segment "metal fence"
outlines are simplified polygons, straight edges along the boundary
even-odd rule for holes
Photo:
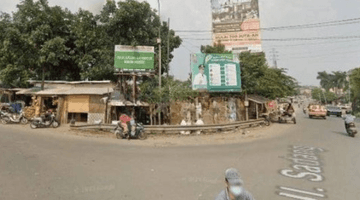
[[[253,120],[236,122],[224,124],[204,125],[191,125],[187,126],[177,125],[145,125],[144,127],[146,132],[155,133],[153,132],[160,133],[168,133],[184,131],[196,131],[205,130],[209,131],[224,130],[229,130],[239,128],[249,127],[265,123],[265,119],[256,119],[258,120]],[[76,125],[72,125],[69,127],[76,129],[97,129],[110,130],[115,129],[116,125],[108,124],[98,124],[82,125],[78,125],[74,124]]]

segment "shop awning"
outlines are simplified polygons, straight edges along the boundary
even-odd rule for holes
[[[247,97],[249,101],[252,101],[259,104],[264,104],[270,101],[270,100],[264,97],[256,95],[248,95],[248,97]]]

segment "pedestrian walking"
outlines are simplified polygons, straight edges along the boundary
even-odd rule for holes
[[[238,172],[235,168],[230,168],[225,171],[225,178],[226,188],[219,193],[215,200],[255,200],[249,192],[245,190],[243,186],[243,182]]]

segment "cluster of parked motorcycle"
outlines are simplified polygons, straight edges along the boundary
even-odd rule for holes
[[[22,110],[18,113],[15,112],[10,109],[6,109],[8,110],[0,110],[0,119],[2,124],[28,124],[30,121],[30,127],[33,129],[40,128],[44,128],[51,127],[56,128],[60,126],[60,124],[55,118],[55,116],[50,109],[47,113],[44,115],[46,116],[37,117],[30,119],[27,118]]]

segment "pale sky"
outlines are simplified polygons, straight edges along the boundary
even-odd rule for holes
[[[275,47],[278,57],[278,67],[288,69],[288,74],[294,77],[303,85],[319,85],[319,81],[315,79],[318,71],[347,71],[353,68],[360,67],[360,39],[335,40],[327,40],[278,42],[262,41],[263,48],[268,58],[272,57],[270,51]],[[262,28],[306,24],[356,18],[360,17],[360,0],[303,0],[299,1],[289,0],[259,0],[260,8],[260,19]],[[211,30],[211,9],[210,0],[161,0],[161,16],[164,21],[170,18],[170,28],[176,30]],[[273,39],[315,37],[342,36],[349,36],[360,35],[360,23],[346,25],[307,29],[267,31],[262,31],[262,39]],[[210,44],[211,40],[196,40],[184,39],[181,47],[174,52],[175,57],[171,64],[170,74],[178,78],[183,80],[187,79],[190,69],[190,53],[195,53],[200,51],[200,45]],[[105,0],[48,0],[50,5],[58,5],[67,8],[75,13],[80,7],[98,13]],[[0,0],[1,4],[0,11],[9,13],[16,10],[16,4],[20,2],[19,0]],[[183,38],[188,38],[211,39],[211,34],[207,33],[177,33]],[[153,8],[158,9],[157,0],[147,0]],[[272,65],[272,60],[268,59],[269,64]]]

